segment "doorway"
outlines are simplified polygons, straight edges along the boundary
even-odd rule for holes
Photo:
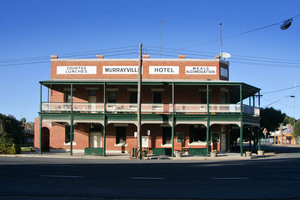
[[[90,132],[90,148],[101,148],[102,146],[102,132]]]
[[[226,150],[226,142],[227,144],[226,137],[226,133],[221,133],[221,147],[220,148],[222,152],[225,152]]]
[[[50,136],[49,132],[50,132],[48,128],[44,127],[42,128],[42,132],[41,136],[42,134],[41,140],[42,146],[41,148],[42,152],[49,152],[50,150]]]

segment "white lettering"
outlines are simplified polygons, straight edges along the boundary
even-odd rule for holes
[[[216,73],[216,67],[214,66],[185,66],[185,74],[200,75],[215,75]]]
[[[149,74],[179,74],[179,66],[149,66]]]
[[[97,66],[57,66],[57,74],[97,74]]]

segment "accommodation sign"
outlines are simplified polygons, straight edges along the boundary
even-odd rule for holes
[[[138,66],[103,66],[103,74],[138,74]]]
[[[216,67],[214,66],[185,66],[185,74],[194,75],[215,75],[216,73]]]
[[[57,74],[97,74],[97,66],[57,66]]]
[[[179,66],[149,66],[149,74],[179,74]]]

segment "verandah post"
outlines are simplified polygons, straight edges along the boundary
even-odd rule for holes
[[[42,155],[42,113],[41,115],[42,109],[42,85],[40,82],[40,113],[39,117],[40,119],[39,123],[40,121],[39,126],[40,133],[39,136],[39,155]]]
[[[106,83],[104,83],[104,93],[103,97],[104,95],[104,101],[103,99],[104,105],[104,114],[103,118],[104,116],[103,121],[103,156],[106,156]]]

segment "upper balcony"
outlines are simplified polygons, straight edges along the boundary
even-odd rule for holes
[[[141,106],[141,113],[146,114],[207,114],[244,114],[255,117],[260,117],[260,97],[259,93],[260,89],[254,87],[240,82],[221,81],[177,80],[168,81],[164,80],[146,80],[142,83]],[[137,113],[137,81],[125,80],[120,81],[112,80],[88,80],[84,81],[80,80],[52,80],[41,82],[41,90],[40,113],[95,113],[132,114]],[[47,100],[43,96],[43,86],[47,87]]]
[[[244,105],[242,110],[240,104],[209,104],[209,111],[207,104],[173,104],[155,104],[141,104],[141,112],[147,114],[145,113],[162,114],[178,113],[187,114],[204,114],[211,113],[209,114],[230,113],[242,113],[251,115],[257,117],[260,115],[260,108]],[[41,107],[41,111],[45,113],[63,113],[67,112],[88,113],[137,113],[137,104],[123,103],[106,103],[108,104],[100,103],[75,103],[42,103]]]

